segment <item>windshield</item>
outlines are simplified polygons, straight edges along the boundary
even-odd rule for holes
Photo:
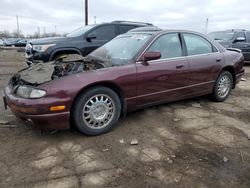
[[[88,26],[81,27],[77,29],[66,35],[66,37],[76,37],[80,36],[94,27],[96,25],[86,25]]]
[[[228,41],[233,39],[235,33],[233,32],[211,32],[213,33],[209,33],[208,35],[215,40],[221,40]]]
[[[89,56],[107,62],[109,62],[114,65],[124,64],[131,60],[142,47],[149,39],[151,36],[151,34],[124,34],[126,35],[121,35],[117,37],[91,53]]]

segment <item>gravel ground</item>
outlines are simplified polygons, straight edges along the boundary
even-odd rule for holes
[[[164,187],[197,188],[221,187],[230,188],[241,187],[250,188],[250,81],[250,66],[246,66],[246,81],[240,83],[224,103],[211,102],[207,97],[203,97],[152,107],[129,114],[113,131],[107,134],[95,137],[87,137],[74,130],[42,133],[38,130],[27,126],[12,115],[11,111],[3,109],[3,103],[0,99],[0,187],[47,187],[51,188],[76,187],[144,187]],[[24,66],[24,54],[11,50],[0,50],[0,87],[1,91],[12,73]],[[138,145],[130,145],[133,139],[138,140]],[[5,120],[11,125],[3,125]]]

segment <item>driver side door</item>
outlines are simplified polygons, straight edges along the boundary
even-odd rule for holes
[[[140,61],[136,63],[137,75],[137,106],[138,108],[149,105],[165,102],[177,100],[187,95],[187,90],[189,75],[189,66],[188,62],[184,56],[181,42],[180,33],[168,33],[160,36],[149,46],[146,52],[161,52],[161,58],[156,60],[145,62]]]

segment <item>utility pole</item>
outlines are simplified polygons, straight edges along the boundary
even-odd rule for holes
[[[205,30],[205,34],[207,34],[208,30],[209,18],[206,19]]]
[[[38,38],[40,38],[40,27],[38,25]]]
[[[85,25],[88,25],[88,0],[85,0]]]
[[[46,34],[45,25],[43,29],[44,29],[44,38]]]
[[[94,16],[94,24],[96,24],[96,16]]]
[[[16,15],[17,27],[17,38],[19,38],[19,24],[18,15]]]

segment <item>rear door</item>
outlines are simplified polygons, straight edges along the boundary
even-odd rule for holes
[[[180,40],[180,33],[168,33],[162,35],[158,37],[146,51],[152,51],[161,53],[161,58],[157,60],[153,60],[146,63],[136,62],[137,74],[137,106],[139,107],[152,104],[171,101],[179,99],[186,95],[186,87],[188,84],[189,67],[188,63],[186,59],[183,55],[182,46]]]
[[[211,44],[208,40],[201,36],[196,34],[190,33],[183,33],[183,38],[185,42],[187,59],[189,63],[190,68],[189,87],[189,93],[194,94],[203,94],[212,92],[213,86],[216,79],[221,66],[224,61],[223,55],[219,51],[216,47]]]
[[[112,24],[113,25],[109,24],[111,25],[102,25],[96,28],[89,33],[88,34],[87,36],[91,35],[96,37],[97,38],[90,40],[92,41],[87,41],[81,50],[81,51],[84,56],[90,53],[99,47],[103,45],[112,39],[117,35],[117,32],[116,25]],[[86,40],[86,39],[87,38],[83,39]]]

